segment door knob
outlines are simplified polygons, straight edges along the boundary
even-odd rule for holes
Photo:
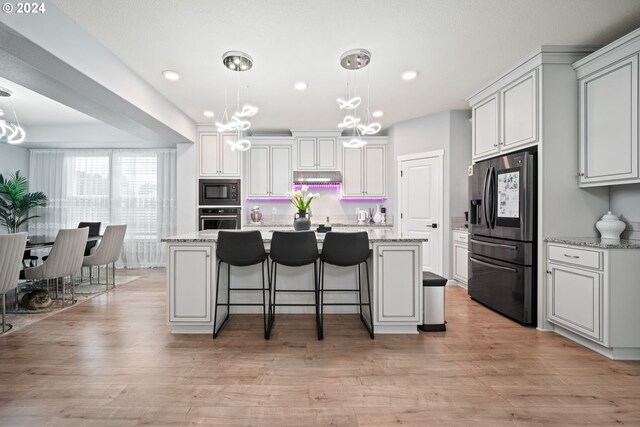
[[[434,228],[434,229],[437,228],[438,228],[438,227],[437,223],[434,223],[430,225],[427,225],[427,227]]]

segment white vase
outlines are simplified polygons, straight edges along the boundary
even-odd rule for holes
[[[609,211],[596,223],[596,227],[600,233],[602,239],[615,240],[620,240],[620,235],[626,226],[624,222],[620,221],[619,218],[610,211]]]
[[[380,211],[380,204],[376,205],[376,212],[373,218],[374,223],[379,224],[382,220],[382,215]]]

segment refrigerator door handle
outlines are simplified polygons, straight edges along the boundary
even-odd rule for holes
[[[488,212],[487,207],[488,203],[487,184],[489,179],[489,175],[491,168],[492,167],[489,167],[485,175],[483,186],[482,209],[483,207],[484,218],[488,228],[492,228],[490,226],[490,219],[488,216]]]
[[[487,177],[485,181],[485,215],[488,227],[491,229],[495,228],[494,220],[495,202],[494,197],[495,197],[493,188],[494,184],[493,181],[494,181],[493,177],[495,168],[492,166],[490,166],[487,173]]]
[[[473,258],[473,257],[469,257],[470,261],[479,264],[492,268],[497,269],[506,270],[517,274],[517,270],[513,268],[505,267],[492,264],[482,261]]]
[[[517,246],[513,245],[500,244],[485,242],[477,240],[472,238],[470,241],[477,244],[490,246],[492,247],[509,248],[507,249],[517,250]]]

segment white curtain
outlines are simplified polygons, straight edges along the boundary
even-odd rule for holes
[[[53,237],[59,229],[76,227],[80,221],[98,221],[102,223],[102,232],[107,224],[128,224],[121,258],[117,265],[128,267],[152,267],[164,265],[165,254],[160,238],[175,234],[176,229],[176,155],[174,150],[31,150],[30,161],[30,191],[44,191],[49,199],[49,205],[35,212],[40,216],[29,223],[29,234]]]

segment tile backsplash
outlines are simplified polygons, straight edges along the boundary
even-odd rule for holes
[[[640,240],[640,222],[627,222],[626,224],[626,228],[622,233],[620,238],[625,239]]]

